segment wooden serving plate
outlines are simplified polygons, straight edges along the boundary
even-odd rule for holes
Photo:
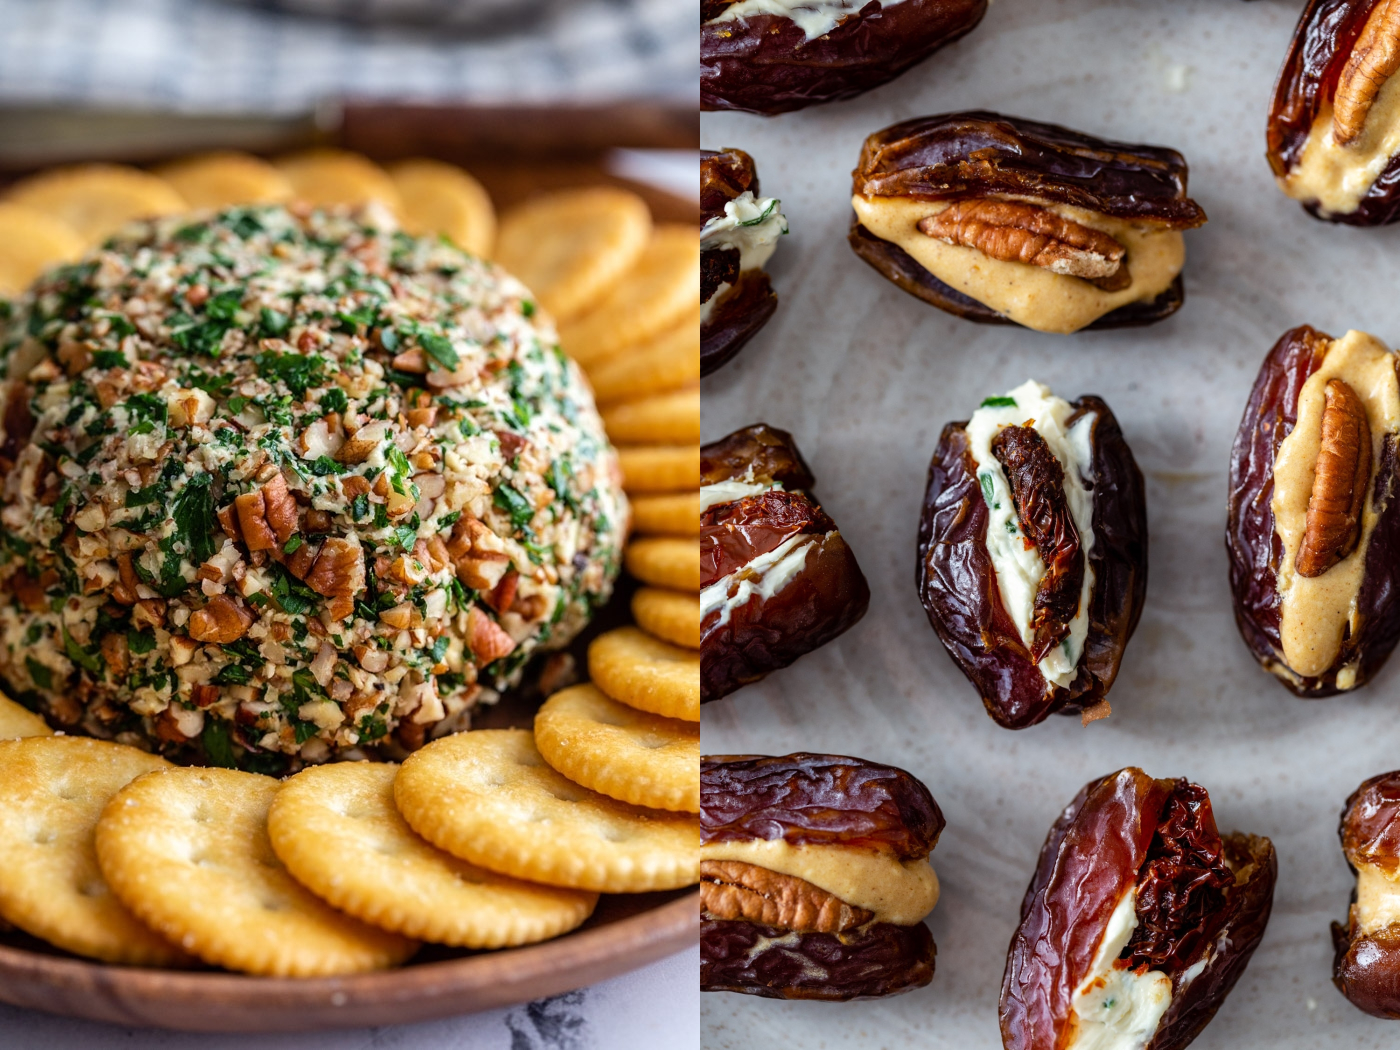
[[[662,893],[603,896],[593,916],[575,932],[541,944],[489,952],[466,952],[428,945],[400,969],[349,977],[302,979],[252,977],[220,971],[176,971],[108,965],[71,956],[14,930],[0,931],[0,1001],[62,1015],[125,1025],[204,1031],[281,1032],[418,1022],[502,1007],[579,988],[633,970],[698,943],[700,894],[693,888]],[[539,190],[612,182],[640,192],[659,221],[696,222],[697,204],[619,179],[608,171],[605,157],[613,147],[698,149],[698,118],[693,110],[629,105],[597,108],[346,107],[332,128],[314,122],[235,120],[221,123],[218,119],[130,116],[55,114],[0,110],[0,182],[53,164],[97,160],[152,163],[202,149],[238,147],[267,155],[316,144],[343,146],[385,162],[409,156],[429,156],[460,164],[482,181],[501,210]],[[530,726],[540,698],[523,692],[481,712],[475,727]],[[627,620],[631,585],[620,579],[615,595],[571,649],[581,667],[589,638]]]

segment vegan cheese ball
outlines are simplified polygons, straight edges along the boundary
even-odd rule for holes
[[[470,711],[518,679],[531,654],[569,642],[612,590],[627,513],[617,464],[584,380],[519,281],[445,243],[403,235],[385,210],[353,212],[247,208],[132,225],[82,262],[55,270],[12,304],[0,301],[0,480],[0,676],[62,727],[150,747],[179,759],[277,772],[349,752],[397,756],[468,722]]]

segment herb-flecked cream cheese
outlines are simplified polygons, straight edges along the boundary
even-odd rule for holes
[[[60,726],[158,749],[177,758],[277,772],[340,755],[401,755],[437,735],[466,727],[470,711],[519,679],[531,654],[567,643],[612,591],[627,513],[616,463],[586,383],[520,282],[445,242],[408,237],[382,209],[328,212],[266,207],[134,224],[80,263],[54,270],[0,313],[0,671],[9,688]]]

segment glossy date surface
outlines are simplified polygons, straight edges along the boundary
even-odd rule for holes
[[[1066,689],[1051,685],[1043,678],[1000,598],[995,571],[985,543],[988,514],[963,422],[946,426],[931,464],[918,537],[916,584],[931,625],[958,666],[977,689],[989,713],[1001,726],[1017,729],[1036,724],[1055,711],[1078,711],[1102,699],[1113,685],[1125,649],[1141,615],[1147,576],[1147,531],[1144,481],[1112,412],[1102,400],[1089,394],[1073,403],[1077,411],[1097,414],[1092,437],[1094,544],[1087,558],[1095,576],[1090,598],[1088,633],[1077,676]]]
[[[888,81],[943,46],[970,32],[983,17],[989,0],[909,0],[885,6],[877,0],[870,0],[828,32],[810,41],[796,22],[782,15],[762,14],[739,20],[701,23],[701,109],[706,110],[737,110],[773,115],[854,96]]]
[[[1333,982],[1347,999],[1364,1012],[1383,1018],[1400,1018],[1400,936],[1390,929],[1364,934],[1359,930],[1354,916],[1349,916],[1346,924],[1332,923],[1334,958]],[[1340,820],[1339,833],[1344,854],[1353,870],[1366,864],[1393,876],[1400,864],[1400,771],[1394,771],[1366,780],[1348,799]]]
[[[701,842],[785,839],[791,845],[841,845],[888,852],[902,860],[926,858],[935,846],[946,821],[925,784],[903,769],[843,756],[799,753],[785,756],[708,756],[701,763]]]
[[[767,322],[776,310],[778,301],[767,274],[761,270],[739,271],[740,254],[737,249],[706,249],[702,248],[701,303],[707,302],[723,282],[732,286],[714,306],[701,331],[701,375],[708,375],[732,359]],[[742,150],[701,151],[701,226],[722,216],[727,203],[749,191],[757,198],[760,193],[759,180],[753,158]]]
[[[1301,15],[1277,81],[1269,113],[1267,129],[1267,157],[1276,176],[1283,177],[1298,163],[1321,106],[1331,101],[1341,75],[1367,21],[1379,0],[1309,0]],[[1347,225],[1372,226],[1390,223],[1400,218],[1400,156],[1392,156],[1353,212],[1321,216],[1316,202],[1303,203],[1306,210],[1315,216]]]
[[[1132,767],[1087,784],[1052,827],[1022,905],[1021,922],[1009,948],[1001,996],[1001,1027],[1006,1050],[1056,1050],[1070,1020],[1074,991],[1089,972],[1113,911],[1126,893],[1135,890],[1139,926],[1120,958],[1170,975],[1173,997],[1148,1050],[1176,1050],[1190,1042],[1209,1020],[1241,974],[1267,923],[1277,869],[1272,846],[1266,839],[1243,835],[1218,835],[1204,790],[1185,781],[1157,780]]]
[[[1281,600],[1277,588],[1277,574],[1283,555],[1272,512],[1273,467],[1278,448],[1296,424],[1299,400],[1304,383],[1319,368],[1332,338],[1305,325],[1287,331],[1266,356],[1247,402],[1231,454],[1226,541],[1236,624],[1257,661],[1267,670],[1285,666],[1280,631]],[[1357,602],[1360,630],[1344,638],[1337,659],[1324,674],[1307,678],[1278,673],[1279,681],[1303,698],[1322,698],[1338,693],[1337,674],[1346,664],[1357,663],[1355,686],[1362,685],[1380,669],[1400,638],[1400,500],[1394,499],[1400,467],[1394,436],[1386,436],[1373,491],[1386,501],[1367,548],[1364,576]]]

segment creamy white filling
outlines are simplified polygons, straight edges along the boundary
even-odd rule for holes
[[[1363,864],[1358,867],[1356,911],[1358,925],[1362,934],[1373,934],[1400,922],[1400,881],[1375,865]]]
[[[702,513],[713,506],[734,502],[743,498],[773,490],[782,490],[783,486],[780,482],[766,483],[732,479],[710,485],[700,486],[700,512]]]
[[[1085,570],[1078,608],[1063,642],[1043,658],[1038,667],[1047,682],[1065,688],[1074,680],[1088,630],[1088,608],[1095,576],[1088,556],[1094,545],[1092,481],[1092,428],[1097,414],[1087,412],[1070,428],[1065,425],[1074,408],[1043,385],[1029,380],[1002,398],[990,398],[973,414],[967,426],[969,444],[989,514],[986,543],[994,568],[1001,599],[1028,648],[1033,642],[1031,623],[1035,593],[1046,571],[1043,560],[1021,531],[1006,475],[990,448],[992,440],[1004,426],[1029,425],[1043,437],[1064,470],[1066,500],[1078,533]]]
[[[843,19],[860,11],[870,0],[742,0],[731,6],[707,24],[743,20],[763,14],[789,18],[801,28],[809,41],[829,33]],[[902,0],[882,0],[883,9],[895,6]]]
[[[755,198],[752,191],[745,191],[736,198],[726,203],[723,215],[711,219],[701,228],[701,251],[736,249],[740,252],[740,272],[762,268],[774,252],[778,238],[788,232],[787,221],[776,198]],[[733,285],[724,281],[701,306],[701,323],[708,322],[712,311]]]
[[[722,626],[727,623],[733,610],[742,607],[755,597],[766,602],[783,589],[803,569],[808,555],[824,537],[807,533],[799,533],[790,537],[777,547],[753,560],[701,591],[700,616],[702,621],[716,610],[720,610],[720,617],[714,627]]]
[[[1166,973],[1153,970],[1134,972],[1115,964],[1137,925],[1134,887],[1125,894],[1113,912],[1089,972],[1074,991],[1071,1002],[1073,1033],[1066,1050],[1142,1050],[1153,1037],[1172,998],[1172,980]]]

